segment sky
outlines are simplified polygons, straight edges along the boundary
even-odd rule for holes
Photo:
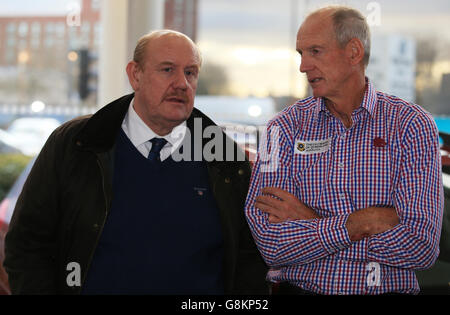
[[[251,95],[258,96],[294,94],[300,96],[305,93],[304,75],[299,74],[300,58],[295,50],[295,39],[297,30],[307,13],[326,4],[343,4],[352,6],[360,10],[371,22],[372,33],[398,34],[411,37],[430,37],[441,43],[450,42],[450,0],[380,0],[376,1],[358,0],[325,1],[321,0],[199,0],[198,35],[198,43],[206,63],[214,63],[223,67],[228,75],[231,89],[234,94],[244,96]],[[57,15],[66,14],[75,0],[0,0],[0,15]],[[443,59],[443,66],[437,67],[437,76],[443,71],[450,71],[449,53],[442,49],[439,57]]]
[[[71,3],[79,3],[79,0],[0,0],[0,13],[2,16],[15,15],[13,16],[22,15],[61,15],[68,11]]]

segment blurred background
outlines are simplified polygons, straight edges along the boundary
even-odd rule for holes
[[[347,1],[267,0],[0,0],[0,153],[17,154],[32,157],[37,154],[51,132],[60,124],[74,117],[92,113],[114,99],[132,91],[127,80],[125,69],[139,37],[150,30],[165,28],[177,30],[190,36],[200,47],[204,60],[195,105],[222,125],[263,125],[281,109],[310,94],[305,75],[299,73],[300,57],[295,48],[297,30],[308,13],[327,4],[344,4],[357,8],[366,16],[372,32],[372,45],[371,58],[367,73],[377,89],[419,104],[433,114],[440,130],[450,132],[450,2],[446,0]],[[0,187],[0,199],[7,189]]]
[[[312,1],[302,0],[45,0],[0,0],[0,201],[4,198],[19,175],[32,158],[37,155],[48,136],[57,126],[74,117],[92,113],[116,98],[131,91],[124,68],[131,58],[137,39],[150,30],[165,28],[177,30],[190,36],[200,47],[204,60],[195,105],[222,125],[261,126],[279,111],[310,93],[305,76],[299,73],[300,57],[295,50],[297,30],[308,13],[327,4],[344,4],[357,8],[366,16],[372,30],[372,54],[367,74],[378,89],[421,105],[433,115],[440,131],[450,132],[450,1],[446,0]],[[7,207],[4,201],[0,206],[0,229],[2,220],[8,224]]]
[[[183,32],[197,42],[203,54],[204,62],[199,84],[197,106],[214,116],[214,110],[230,104],[246,110],[217,114],[217,120],[261,123],[297,99],[310,95],[305,76],[299,73],[300,56],[295,50],[296,33],[305,16],[313,10],[327,4],[343,4],[353,6],[365,14],[372,30],[372,55],[367,73],[378,89],[419,104],[432,113],[441,129],[450,131],[446,117],[450,115],[450,4],[448,0],[345,1],[271,0],[69,0],[0,0],[0,120],[2,151],[15,149],[32,156],[39,151],[39,142],[28,144],[33,140],[26,133],[45,137],[54,126],[54,122],[36,119],[12,126],[14,120],[23,117],[47,117],[62,122],[75,116],[91,113],[115,98],[131,91],[125,75],[125,66],[130,57],[137,39],[150,29],[169,28]]]

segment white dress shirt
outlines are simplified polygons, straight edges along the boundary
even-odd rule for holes
[[[175,127],[171,133],[163,137],[157,135],[151,128],[150,129],[138,115],[134,109],[134,99],[130,102],[130,106],[121,126],[126,135],[141,154],[146,158],[147,158],[152,146],[150,140],[156,137],[166,139],[167,141],[166,145],[161,149],[160,156],[162,162],[169,157],[181,144],[186,134],[186,121]]]

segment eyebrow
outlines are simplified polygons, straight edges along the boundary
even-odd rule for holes
[[[159,66],[174,65],[174,63],[169,61],[165,61],[160,63],[157,65]]]
[[[177,65],[173,62],[169,61],[164,61],[160,63],[159,62],[158,66],[175,66]],[[195,64],[191,64],[193,65],[189,65],[184,68],[200,68],[200,66]]]
[[[317,48],[322,49],[325,47],[318,45],[313,45],[308,47],[304,50],[309,50],[315,49]],[[301,56],[303,52],[303,50],[299,49],[297,49],[297,51]]]

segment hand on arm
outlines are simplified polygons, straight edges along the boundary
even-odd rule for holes
[[[269,223],[281,223],[286,221],[299,220],[307,220],[320,218],[315,211],[304,204],[292,194],[279,188],[271,187],[262,188],[263,195],[257,197],[255,204],[256,207],[269,215]]]
[[[263,195],[256,198],[255,206],[269,215],[269,223],[280,223],[293,220],[301,220],[320,219],[321,217],[312,209],[308,207],[293,195],[281,189],[272,187],[267,187],[262,189]],[[394,208],[380,207],[370,207],[368,208],[359,210],[351,214],[348,218],[346,224],[347,231],[352,242],[359,241],[366,237],[384,232],[393,228],[400,223],[398,216]]]

